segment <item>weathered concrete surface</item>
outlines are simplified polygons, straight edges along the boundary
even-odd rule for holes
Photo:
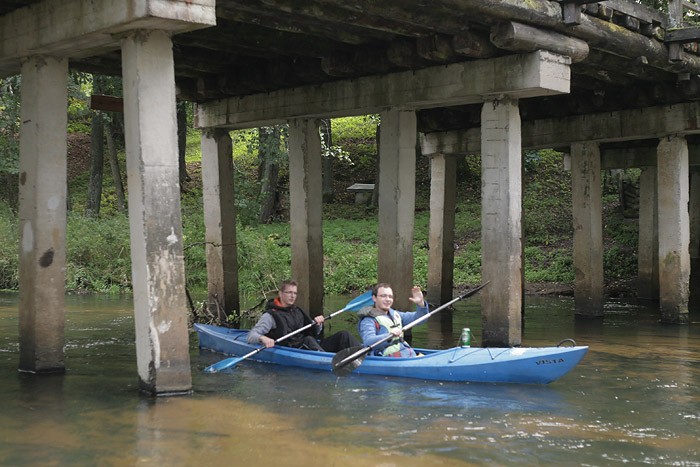
[[[214,127],[245,128],[281,123],[290,118],[332,117],[378,113],[389,107],[412,110],[447,105],[454,105],[479,103],[491,96],[509,95],[515,98],[521,98],[565,93],[569,92],[570,80],[569,58],[539,50],[529,54],[508,56],[492,59],[474,61],[412,71],[340,81],[205,103],[198,108],[198,126],[204,128]]]
[[[171,40],[164,31],[133,33],[124,39],[122,47],[126,150],[129,196],[129,211],[136,336],[137,364],[141,388],[154,394],[185,393],[191,391],[191,382],[187,322],[187,313],[180,202],[174,73]]]
[[[39,54],[45,54],[63,57],[87,57],[107,50],[120,48],[120,34],[137,28],[166,30],[172,33],[188,31],[216,24],[215,0],[45,0],[28,8],[20,9],[0,18],[0,76],[7,76],[18,73],[22,57]]]
[[[688,308],[690,265],[689,242],[689,215],[688,211],[689,189],[688,149],[685,137],[673,135],[660,140],[658,148],[658,199],[660,300],[661,320],[665,323],[688,323]]]
[[[482,315],[483,322],[482,341],[484,347],[516,346],[521,344],[523,277],[522,244],[522,167],[520,121],[518,101],[505,98],[484,103],[481,116],[482,128],[481,136],[482,178],[482,282],[489,282],[488,286],[481,291]]]
[[[414,111],[403,111],[393,108],[381,113],[379,160],[378,239],[378,281],[391,283],[394,294],[394,308],[402,310],[410,310],[413,306],[409,299],[413,282],[413,246],[415,199],[416,124],[416,116]]]
[[[21,121],[19,191],[19,223],[20,237],[19,268],[19,321],[20,371],[37,372],[61,372],[65,371],[64,356],[66,237],[67,117],[67,82],[68,60],[45,57],[32,57],[25,62],[22,69]]]
[[[653,300],[659,300],[659,277],[658,206],[657,173],[656,167],[644,167],[640,173],[639,206],[639,232],[638,255],[638,289],[637,296],[642,299]]]
[[[543,119],[526,122],[522,124],[522,144],[525,149],[536,149],[566,147],[573,143],[596,142],[600,143],[626,141],[655,138],[659,138],[669,134],[696,134],[700,132],[697,123],[700,119],[700,102],[694,102],[667,106],[650,107],[625,111],[601,113],[561,118]],[[466,131],[437,132],[421,136],[422,154],[442,153],[447,154],[480,154],[480,128],[473,128]]]
[[[576,143],[571,146],[572,201],[574,236],[574,247],[573,260],[575,272],[575,315],[590,317],[603,317],[603,254],[602,231],[602,205],[600,175],[600,155],[599,146],[595,143]]]
[[[427,299],[434,304],[446,303],[453,298],[454,257],[454,239],[456,192],[456,157],[437,154],[431,158],[430,216],[429,239],[428,278],[427,276],[428,290]]]
[[[314,119],[296,119],[289,122],[289,150],[290,234],[292,257],[291,267],[293,278],[299,283],[297,304],[314,316],[323,313],[324,282],[323,277],[322,191],[322,173],[321,140],[319,130],[319,121]]]
[[[236,235],[236,214],[232,149],[231,136],[224,130],[203,131],[201,142],[202,156],[202,179],[208,287],[208,298],[207,305],[209,312],[223,320],[236,311],[240,311],[240,302],[238,286],[238,269]]]

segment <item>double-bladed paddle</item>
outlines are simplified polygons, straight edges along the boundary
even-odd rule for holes
[[[380,345],[396,337],[390,332],[386,337],[369,346],[364,347],[358,346],[345,349],[337,353],[332,360],[332,371],[337,376],[345,376],[361,365],[367,354]],[[456,302],[471,296],[486,286],[487,282],[472,289],[444,304],[434,310],[403,327],[403,330],[407,330],[416,325],[426,320],[431,316],[441,311]]]
[[[262,346],[241,357],[233,357],[222,360],[205,368],[204,372],[214,373],[229,368],[267,348],[268,347]],[[333,313],[325,317],[325,321],[345,311],[355,311],[372,304],[372,293],[369,289],[368,291],[350,301],[344,308]],[[275,341],[275,345],[283,341],[316,325],[317,323],[313,322],[279,338]]]

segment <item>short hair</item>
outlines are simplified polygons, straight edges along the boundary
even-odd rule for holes
[[[299,287],[296,281],[289,279],[281,281],[278,288],[278,292],[282,292],[289,286]]]
[[[378,290],[380,288],[392,288],[390,284],[386,283],[377,283],[372,289],[372,294],[373,296],[377,296]]]

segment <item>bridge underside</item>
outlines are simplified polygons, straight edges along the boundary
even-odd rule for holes
[[[567,154],[572,177],[577,315],[596,317],[603,314],[601,168],[642,167],[639,254],[640,287],[659,300],[663,322],[687,323],[691,265],[698,262],[700,187],[698,141],[700,60],[691,47],[663,41],[661,32],[672,25],[664,15],[622,0],[582,5],[570,1],[441,0],[426,8],[423,2],[404,1],[395,9],[392,2],[204,0],[129,0],[126,6],[110,0],[18,0],[0,5],[0,76],[22,73],[22,128],[20,151],[20,370],[34,372],[64,371],[63,349],[66,192],[66,78],[69,69],[123,76],[138,373],[143,389],[154,394],[187,393],[191,386],[179,195],[175,98],[198,101],[198,125],[203,131],[202,152],[209,291],[229,311],[239,308],[230,129],[289,123],[290,193],[292,272],[300,284],[299,304],[313,312],[323,309],[323,265],[320,118],[373,113],[381,114],[378,280],[394,284],[400,309],[413,281],[413,263],[416,139],[421,134],[421,154],[432,157],[429,286],[431,302],[446,302],[452,297],[455,184],[454,157],[476,155],[482,161],[482,280],[491,284],[481,292],[484,346],[520,346],[523,279],[521,151],[527,148],[558,148]]]

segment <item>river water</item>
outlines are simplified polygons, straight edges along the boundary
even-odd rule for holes
[[[100,465],[286,465],[387,466],[440,465],[657,465],[700,466],[700,321],[696,315],[687,326],[658,325],[658,311],[643,304],[608,302],[603,322],[575,321],[571,299],[526,297],[524,346],[554,345],[566,337],[591,348],[587,356],[571,373],[550,385],[464,384],[352,375],[340,379],[331,374],[244,361],[226,373],[206,374],[202,369],[223,357],[198,349],[196,334],[190,336],[194,393],[190,396],[153,398],[138,393],[131,299],[99,296],[67,298],[66,375],[37,376],[18,373],[17,295],[0,294],[0,465]],[[463,327],[470,327],[478,344],[481,329],[478,297],[474,297],[414,328],[413,345],[429,347],[453,346]],[[355,327],[340,315],[333,320],[333,330]],[[347,298],[328,299],[328,312],[342,308]]]

